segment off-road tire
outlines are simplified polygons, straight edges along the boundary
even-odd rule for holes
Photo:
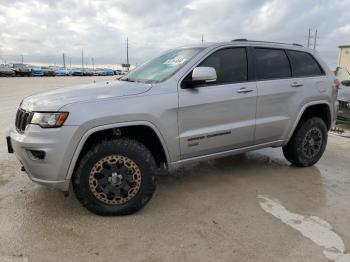
[[[317,117],[312,117],[303,120],[297,127],[293,135],[288,144],[283,147],[283,153],[286,159],[290,162],[295,166],[300,167],[305,167],[312,166],[319,161],[323,154],[325,150],[327,142],[328,136],[328,131],[325,122],[321,118]],[[320,145],[318,150],[314,150],[313,153],[308,155],[308,149],[309,143],[307,142],[310,132],[320,133],[321,137]]]
[[[73,181],[73,189],[77,198],[85,208],[96,214],[106,216],[115,216],[132,214],[145,206],[147,202],[151,199],[156,188],[156,163],[150,151],[142,144],[134,140],[123,138],[106,140],[94,145],[81,159],[76,169]],[[117,199],[112,203],[106,203],[107,199],[102,198],[98,199],[96,190],[92,190],[91,173],[96,165],[105,159],[113,158],[118,157],[125,159],[129,159],[138,170],[139,179],[138,190],[136,194],[125,202],[119,203]],[[107,178],[110,184],[111,176]],[[134,174],[131,175],[133,179]]]

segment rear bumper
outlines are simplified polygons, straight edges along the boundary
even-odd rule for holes
[[[70,181],[66,179],[67,172],[70,162],[71,161],[66,161],[70,154],[66,151],[70,148],[71,139],[77,127],[71,126],[65,126],[55,129],[44,129],[35,125],[28,125],[24,134],[20,134],[14,129],[9,131],[6,136],[9,153],[13,152],[24,168],[29,178],[33,181],[42,185],[50,186],[68,192]],[[44,152],[44,158],[39,158],[32,153],[36,151]]]

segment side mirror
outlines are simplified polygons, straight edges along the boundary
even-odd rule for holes
[[[341,84],[345,86],[350,86],[350,80],[345,80],[341,81]]]
[[[195,67],[192,73],[192,81],[197,82],[195,81],[204,82],[211,82],[216,81],[217,77],[216,71],[215,68],[211,67]]]

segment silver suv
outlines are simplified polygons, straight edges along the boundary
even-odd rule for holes
[[[38,94],[25,98],[21,103],[17,113],[14,127],[7,136],[8,150],[15,153],[29,177],[37,183],[53,186],[67,192],[71,182],[77,198],[88,210],[101,215],[123,215],[132,213],[140,209],[151,199],[156,187],[156,176],[162,168],[172,169],[186,163],[211,159],[268,147],[282,147],[285,158],[297,167],[313,166],[321,157],[326,147],[328,131],[334,123],[337,106],[337,91],[339,84],[327,66],[314,51],[298,45],[245,40],[241,39],[229,42],[189,46],[171,50],[142,65],[117,81],[64,88]]]

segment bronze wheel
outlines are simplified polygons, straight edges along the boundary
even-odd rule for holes
[[[152,154],[142,143],[128,138],[115,138],[117,139],[104,140],[93,145],[84,155],[79,162],[73,178],[73,189],[79,201],[89,210],[99,215],[127,215],[136,212],[146,205],[152,197],[156,187],[156,180],[157,166]]]
[[[89,185],[92,193],[97,199],[104,203],[112,205],[117,205],[124,204],[135,196],[139,192],[141,184],[141,171],[134,161],[127,157],[119,155],[111,155],[105,157],[97,162],[96,162],[91,171],[89,177]]]

